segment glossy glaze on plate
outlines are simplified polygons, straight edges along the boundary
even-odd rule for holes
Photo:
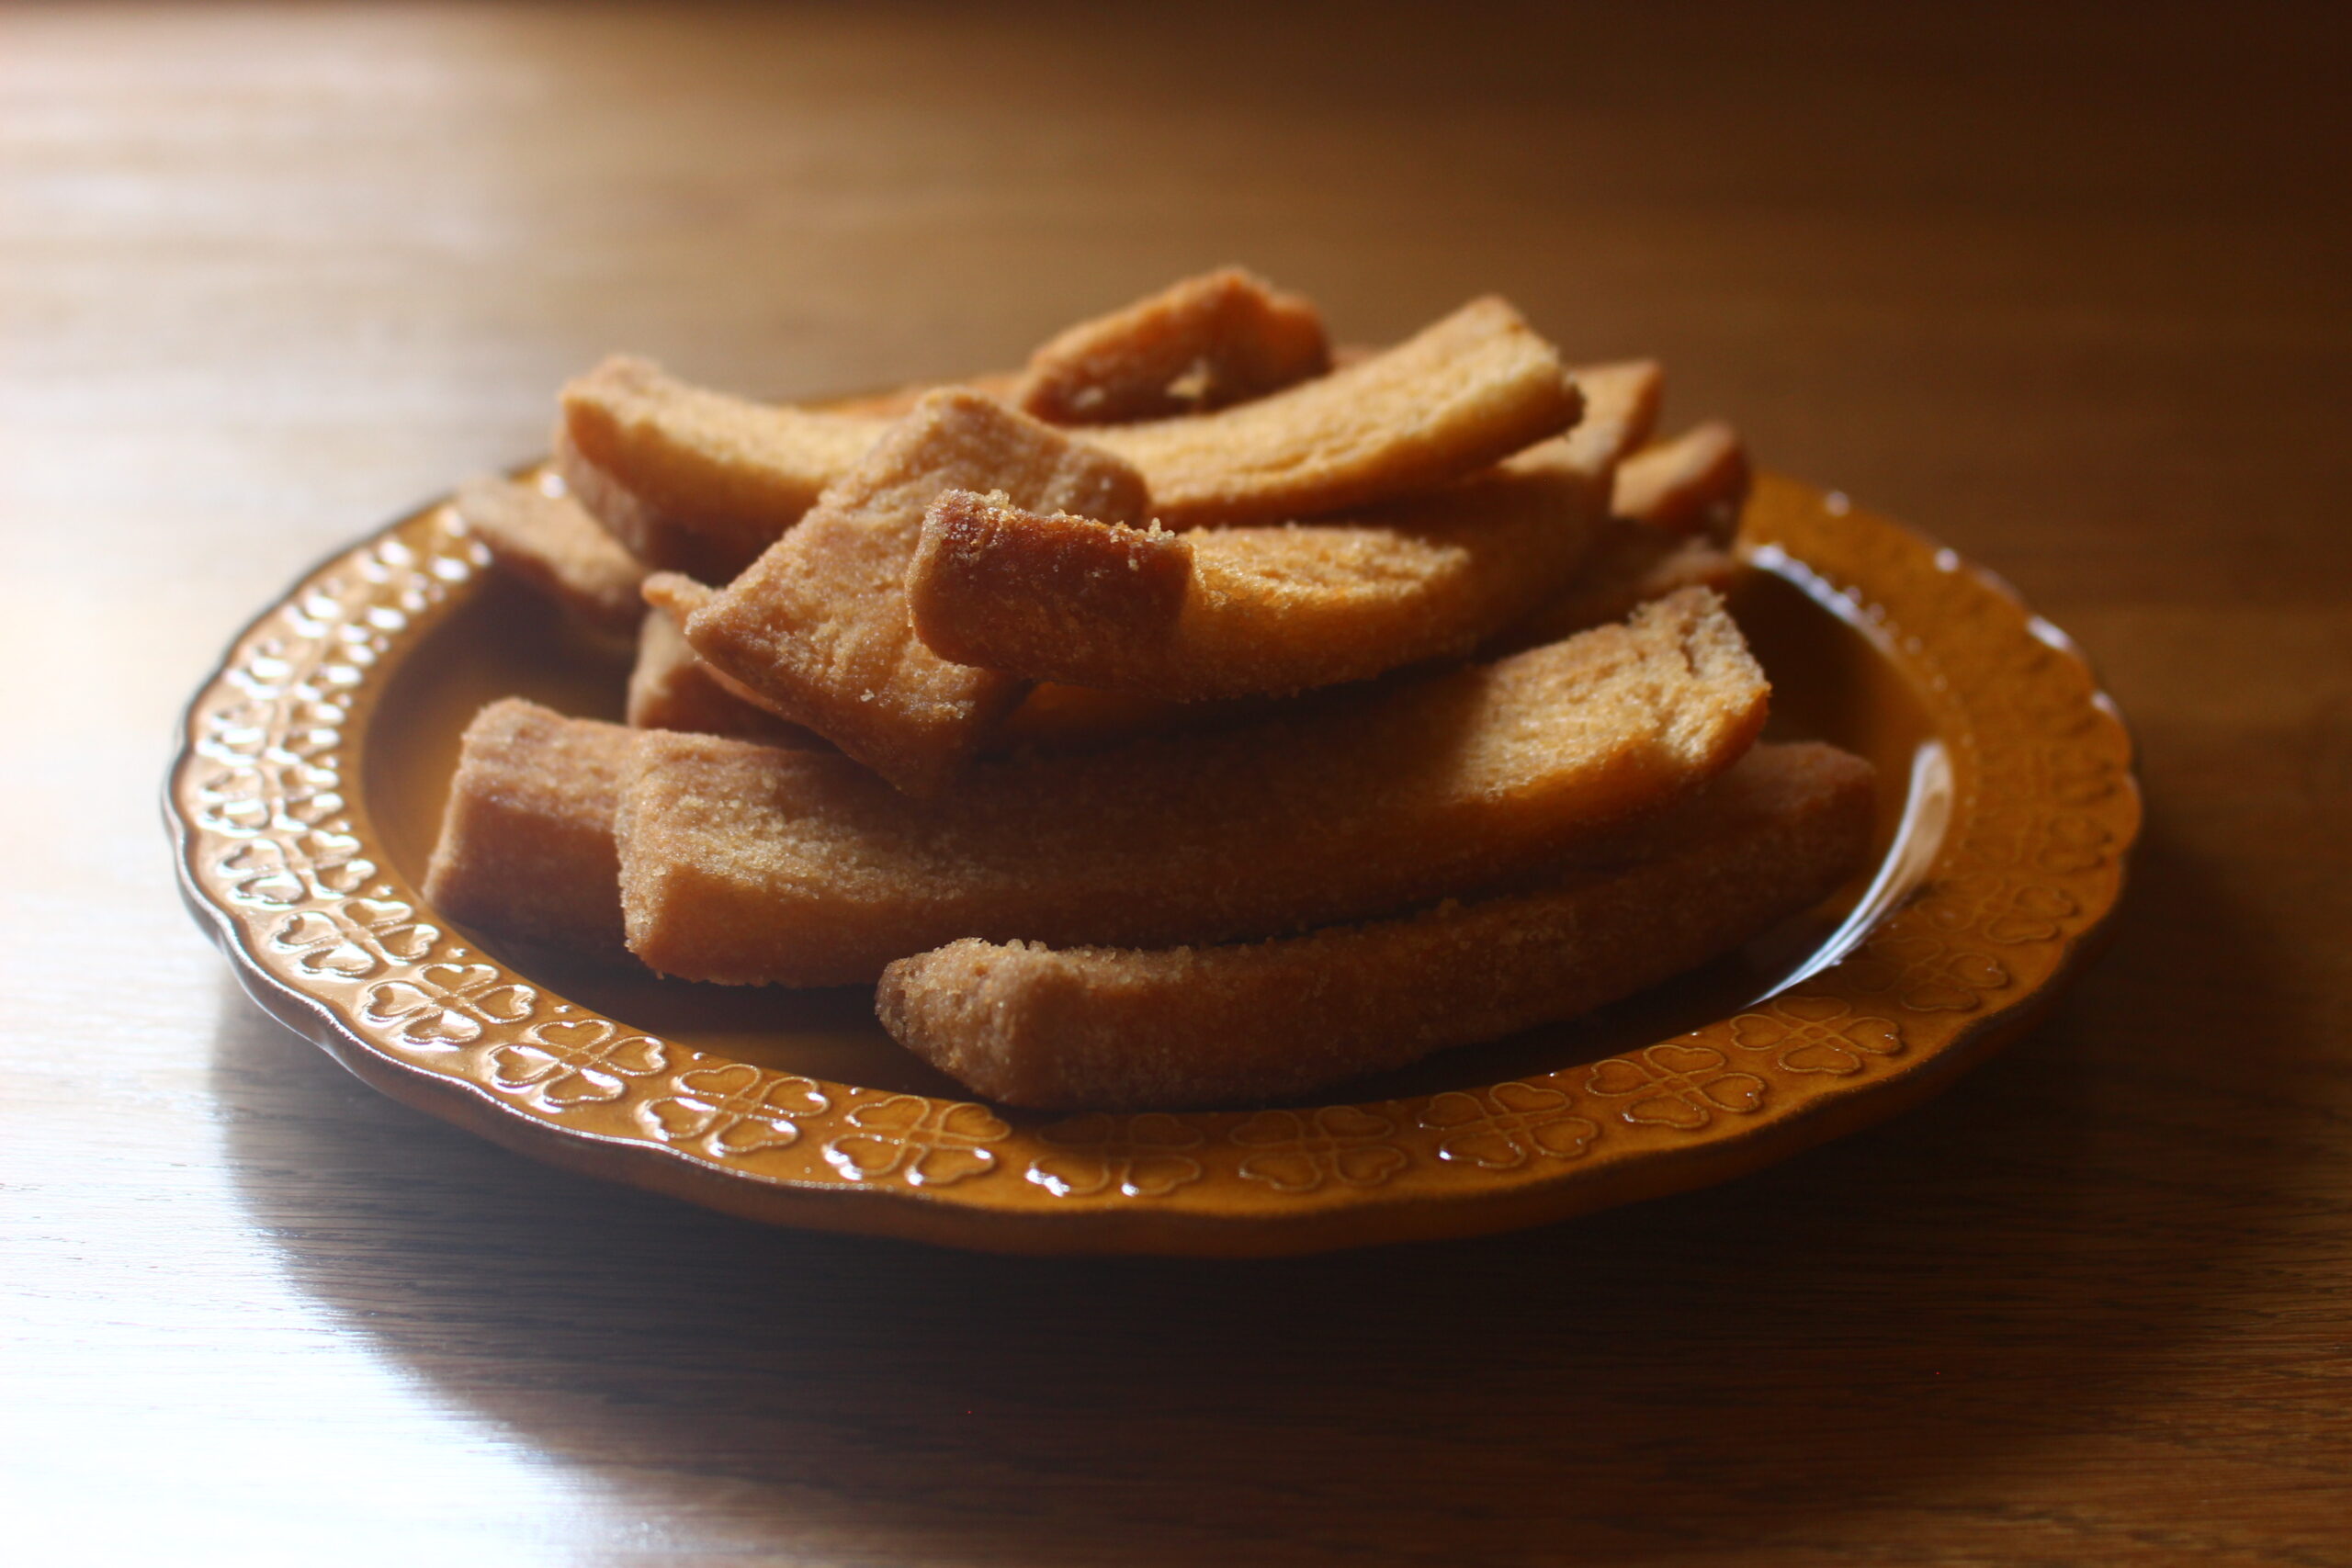
[[[481,701],[516,691],[580,713],[612,716],[623,671],[615,651],[575,643],[539,606],[490,576],[483,554],[442,504],[403,519],[308,575],[242,635],[192,703],[165,799],[187,897],[261,1004],[384,1092],[542,1159],[762,1219],[1007,1250],[1268,1254],[1503,1229],[1724,1179],[1921,1100],[2035,1021],[2116,903],[2140,812],[2126,731],[2074,648],[1997,581],[1904,528],[1792,481],[1766,477],[1747,510],[1736,609],[1775,684],[1775,732],[1828,739],[1871,757],[1882,773],[1879,863],[1835,902],[1697,975],[1592,1019],[1442,1056],[1325,1100],[1193,1113],[1037,1117],[969,1101],[887,1040],[864,989],[798,993],[698,987],[481,943],[425,906],[416,889],[463,724]]]

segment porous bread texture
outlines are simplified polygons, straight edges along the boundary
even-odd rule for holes
[[[616,955],[623,952],[615,820],[623,772],[638,731],[600,721],[568,717],[518,697],[487,705],[469,725],[424,883],[424,896],[436,909],[458,921],[503,935]]]
[[[1759,746],[1702,795],[1645,827],[1589,847],[1577,865],[1533,890],[1470,902],[1449,901],[1412,916],[1247,945],[1143,950],[962,941],[890,964],[877,991],[877,1014],[895,1039],[979,1096],[1043,1110],[1139,1110],[1241,1103],[1304,1092],[1592,1010],[1701,964],[1820,899],[1863,863],[1871,833],[1871,771],[1865,761],[1825,745]]]
[[[888,426],[878,419],[754,402],[678,381],[645,359],[614,355],[563,388],[555,460],[571,491],[647,565],[722,582],[748,564],[813,504],[824,487],[862,457]]]
[[[1186,279],[1114,312],[1069,327],[1035,351],[1011,400],[1024,412],[1056,424],[1098,424],[1200,412],[1254,398],[1326,372],[1330,367],[1330,348],[1318,311],[1305,297],[1280,292],[1244,268],[1228,267]]]
[[[1659,378],[1656,365],[1643,362],[1577,373],[1590,392],[1585,419],[1571,434],[1544,442],[1487,472],[1415,499],[1316,523],[1147,533],[996,505],[971,492],[950,492],[933,504],[906,585],[916,633],[934,651],[956,661],[1103,691],[1185,702],[1288,694],[1354,681],[1431,659],[1462,656],[1563,590],[1604,520],[1612,469],[1654,418]]]
[[[930,392],[832,486],[800,522],[685,622],[688,641],[717,671],[747,687],[763,705],[819,733],[911,795],[935,795],[967,764],[991,725],[1017,705],[1027,684],[1018,677],[944,660],[915,637],[909,621],[905,580],[930,502],[949,488],[988,489],[1022,506],[1074,511],[1116,522],[1143,522],[1148,501],[1141,477],[1126,463],[967,389]]]
[[[647,569],[572,498],[533,482],[484,476],[460,486],[451,504],[469,532],[482,543],[498,567],[546,594],[570,613],[599,631],[624,637],[634,631],[645,609],[639,591]]]
[[[1149,481],[1155,517],[1169,527],[1277,522],[1371,504],[1464,479],[1573,424],[1582,401],[1557,353],[1505,300],[1478,299],[1391,349],[1280,391],[1212,413],[1090,430],[1088,438],[1135,464]]]
[[[950,795],[919,805],[842,758],[788,753],[715,739],[649,735],[634,759],[617,820],[630,950],[665,974],[729,983],[834,984],[873,980],[888,961],[964,936],[1142,945],[1263,936],[1371,915],[1491,882],[1691,789],[1737,759],[1764,721],[1768,686],[1718,600],[1696,592],[1649,606],[1633,621],[1487,666],[1467,668],[1294,718],[1096,753],[978,764]]]

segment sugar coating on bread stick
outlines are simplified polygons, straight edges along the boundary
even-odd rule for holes
[[[1012,398],[1016,407],[1047,422],[1065,424],[1100,424],[1204,412],[1254,398],[1326,372],[1331,365],[1329,342],[1318,312],[1305,297],[1280,292],[1244,268],[1228,267],[1187,279],[1107,315],[1069,327],[1036,350]]]
[[[1702,423],[1679,436],[1630,456],[1616,470],[1611,504],[1611,513],[1675,534],[1702,536],[1722,546],[1734,536],[1749,485],[1750,468],[1741,439],[1731,425],[1717,421]]]
[[[639,731],[598,721],[568,717],[522,699],[510,697],[486,705],[469,726],[424,883],[426,899],[454,919],[506,936],[619,954],[623,937],[614,827],[623,770]]]
[[[798,519],[827,485],[863,455],[887,426],[881,420],[759,403],[683,383],[643,359],[616,355],[563,388],[556,461],[572,492],[646,564],[724,582]]]
[[[1137,465],[1150,483],[1155,516],[1170,527],[1276,522],[1375,503],[1462,479],[1571,425],[1582,402],[1557,354],[1505,300],[1487,297],[1473,301],[1401,344],[1324,376],[1214,413],[1091,430],[1089,438]]]
[[[639,590],[647,571],[645,567],[552,479],[547,484],[483,476],[461,485],[451,503],[469,532],[482,542],[497,566],[554,600],[568,612],[598,630],[622,637],[632,632],[645,610]]]
[[[914,627],[926,645],[948,660],[1089,688],[1184,703],[1301,691],[1360,680],[1427,660],[1464,654],[1561,590],[1601,525],[1615,463],[1648,429],[1660,379],[1656,365],[1644,362],[1577,373],[1590,391],[1585,420],[1569,435],[1544,442],[1487,472],[1409,501],[1316,524],[1148,533],[994,505],[969,492],[950,492],[933,503],[906,584]]]
[[[752,702],[693,651],[684,636],[683,620],[715,591],[676,573],[655,573],[648,579],[641,591],[647,606],[627,694],[627,717],[630,727],[733,736],[777,744],[823,745],[818,738]]]
[[[1539,460],[1521,460],[1372,521],[1152,533],[989,505],[982,497],[956,491],[933,505],[907,583],[915,632],[941,656],[1044,680],[1181,702],[1290,693],[1359,680],[1428,659],[1464,653],[1561,587],[1602,518],[1599,492],[1589,481]]]
[[[1370,915],[1493,881],[1695,786],[1736,761],[1763,722],[1768,687],[1735,626],[1713,595],[1694,592],[1648,607],[1630,624],[1289,718],[1091,754],[978,763],[949,795],[918,805],[843,759],[776,751],[714,739],[650,734],[635,755],[618,821],[630,949],[657,969],[693,979],[814,985],[873,980],[888,961],[964,936],[1136,945],[1263,936]]]
[[[1299,1093],[1592,1010],[1699,964],[1821,899],[1862,863],[1871,831],[1871,769],[1834,747],[1760,746],[1694,800],[1579,857],[1579,864],[1530,891],[1469,902],[1449,901],[1417,915],[1249,945],[1140,950],[963,941],[890,964],[877,992],[877,1012],[893,1037],[980,1095],[1003,1102],[1050,1110],[1144,1110],[1240,1102]]]
[[[764,705],[824,736],[911,795],[936,795],[976,751],[988,728],[1019,702],[1026,682],[1015,676],[949,662],[921,643],[910,626],[905,588],[908,567],[921,541],[924,512],[942,491],[956,488],[998,491],[1016,505],[1141,523],[1148,503],[1142,479],[1129,465],[967,389],[931,392],[854,466],[793,529],[686,622],[688,641],[718,670],[751,689]]]

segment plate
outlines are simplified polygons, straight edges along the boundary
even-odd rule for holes
[[[2125,727],[2074,646],[1992,575],[1840,496],[1767,475],[1746,511],[1733,605],[1775,686],[1773,734],[1830,739],[1873,760],[1883,782],[1875,863],[1832,901],[1704,970],[1589,1019],[1443,1055],[1330,1098],[1183,1114],[1040,1116],[973,1101],[893,1044],[873,1021],[868,989],[797,992],[702,987],[502,949],[440,916],[417,892],[463,726],[481,702],[516,692],[574,713],[616,717],[624,669],[616,651],[580,642],[541,604],[496,576],[445,502],[402,518],[309,572],[241,634],[191,702],[165,799],[185,896],[257,1002],[384,1093],[539,1159],[761,1220],[1003,1251],[1265,1255],[1497,1231],[1727,1179],[1923,1100],[2031,1024],[2084,960],[2118,899],[2141,812]]]

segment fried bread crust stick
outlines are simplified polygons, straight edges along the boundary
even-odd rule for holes
[[[555,461],[571,492],[629,549],[650,567],[680,570],[709,581],[726,581],[801,516],[827,485],[857,460],[886,429],[886,422],[869,417],[757,403],[680,382],[643,359],[616,355],[566,385],[561,393]]]
[[[1277,521],[1382,501],[1463,478],[1570,425],[1581,404],[1554,350],[1504,300],[1477,299],[1405,343],[1280,392],[1216,412],[1092,430],[1090,436],[1146,472],[1160,518],[1170,525]],[[681,383],[645,360],[616,356],[566,386],[555,446],[557,466],[573,494],[646,564],[723,583],[786,530],[880,435],[888,422],[861,413],[766,405]]]
[[[596,629],[623,637],[634,632],[646,609],[639,592],[647,569],[573,499],[530,482],[485,476],[461,485],[452,504],[469,533],[481,541],[499,568],[524,581]]]
[[[822,745],[813,735],[758,705],[701,660],[685,641],[681,623],[714,592],[677,573],[654,573],[642,585],[646,612],[640,626],[638,652],[627,690],[627,716],[629,727],[733,736],[779,744]]]
[[[424,883],[425,897],[456,920],[500,934],[616,956],[624,953],[614,823],[624,768],[639,731],[599,721],[571,718],[518,697],[488,704],[469,725]]]
[[[889,965],[877,992],[877,1014],[894,1038],[978,1094],[1001,1102],[1049,1110],[1144,1110],[1246,1102],[1304,1092],[1604,1006],[1699,964],[1821,899],[1862,863],[1871,831],[1871,769],[1861,760],[1824,745],[1761,745],[1699,796],[1534,890],[1470,902],[1448,902],[1417,915],[1247,945],[1137,951],[962,941]]]
[[[1749,487],[1750,468],[1741,439],[1732,425],[1713,420],[1626,458],[1616,472],[1611,509],[1613,514],[1676,534],[1705,536],[1719,544],[1727,544],[1736,532],[1739,513]]]
[[[1244,268],[1229,267],[1185,279],[1116,311],[1070,327],[1035,350],[1011,400],[1035,417],[1059,424],[1103,424],[1204,412],[1254,398],[1325,373],[1331,367],[1329,344],[1319,314],[1306,298],[1278,291]]]
[[[718,591],[676,572],[650,575],[641,590],[649,609],[628,691],[628,722],[633,727],[729,736],[804,750],[828,750],[830,742],[763,706],[753,692],[703,660],[684,639],[683,622]],[[1034,687],[989,738],[996,749],[1099,750],[1177,726],[1169,705],[1066,686]],[[1262,713],[1262,705],[1199,709],[1203,721],[1237,722]]]
[[[1150,483],[1155,515],[1169,527],[1277,522],[1363,506],[1430,489],[1468,476],[1572,425],[1582,400],[1557,354],[1506,301],[1490,297],[1477,299],[1394,347],[1312,380],[1212,413],[1090,430],[1089,438],[1136,465]]]
[[[944,660],[916,638],[909,623],[905,583],[928,506],[944,489],[986,487],[1019,504],[1141,522],[1148,503],[1142,479],[1128,464],[967,389],[931,392],[749,569],[687,619],[686,636],[697,653],[773,710],[821,734],[911,795],[936,795],[973,755],[989,728],[1019,703],[1026,683],[1018,677]]]
[[[1702,585],[1722,592],[1737,566],[1730,550],[1751,474],[1739,438],[1730,426],[1713,421],[1629,457],[1618,467],[1612,488],[1611,516],[1565,590],[1486,645],[1488,654],[1528,648],[1624,617],[1635,605],[1681,589]]]
[[[1664,369],[1657,361],[1644,359],[1580,367],[1570,372],[1582,398],[1583,412],[1576,424],[1561,438],[1566,447],[1566,460],[1583,472],[1609,473],[1650,439],[1660,412],[1664,388]]]
[[[1648,362],[1578,374],[1591,389],[1580,426],[1465,481],[1353,517],[1288,525],[1142,532],[1078,517],[1040,515],[956,491],[933,503],[906,584],[916,635],[951,660],[1103,691],[1185,702],[1287,694],[1354,681],[1430,659],[1463,655],[1561,590],[1601,525],[1616,462],[1647,433],[1661,377]]]
[[[1696,592],[1651,605],[1634,620],[1488,666],[1466,668],[1306,716],[1099,753],[981,763],[941,800],[917,805],[848,761],[698,738],[649,733],[634,755],[617,822],[630,949],[654,968],[684,977],[732,983],[838,984],[874,980],[887,962],[964,936],[1136,945],[1258,937],[1364,917],[1489,882],[1695,787],[1736,760],[1763,723],[1768,688],[1736,629],[1713,595]]]

